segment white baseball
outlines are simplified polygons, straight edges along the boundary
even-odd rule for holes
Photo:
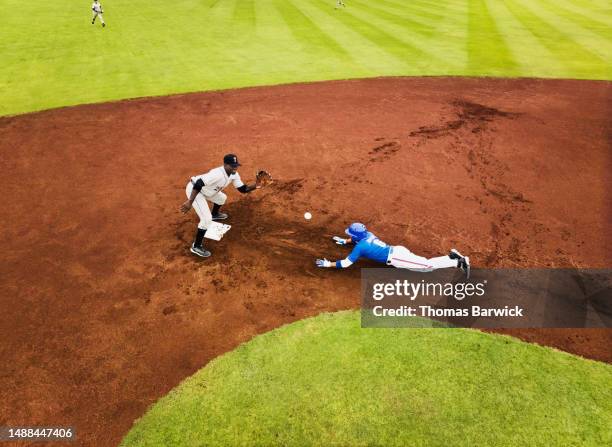
[[[305,214],[304,212],[304,217],[306,220],[310,220],[312,218],[312,214],[310,212],[306,212]]]

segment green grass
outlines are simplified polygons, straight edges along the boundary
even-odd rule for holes
[[[300,321],[260,336],[212,362],[153,406],[125,437],[122,446],[276,445],[281,446],[325,445],[468,446],[480,445],[503,446],[561,445],[599,446],[612,445],[612,367],[506,337],[459,329],[360,329],[359,312],[340,312]]]
[[[348,0],[346,9],[334,10],[335,0],[107,0],[103,2],[108,28],[90,25],[90,1],[59,0],[43,4],[18,0],[0,0],[0,115],[15,114],[68,105],[174,93],[293,82],[394,75],[409,76],[431,75],[551,77],[610,80],[612,76],[612,9],[603,1],[565,0]]]

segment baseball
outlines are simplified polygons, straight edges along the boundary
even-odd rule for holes
[[[305,214],[304,212],[304,217],[306,220],[310,220],[312,218],[312,214],[310,212],[306,212]]]

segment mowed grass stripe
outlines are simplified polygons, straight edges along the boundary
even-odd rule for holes
[[[468,40],[467,44],[468,58],[468,73],[478,74],[483,66],[489,67],[490,74],[497,74],[501,72],[509,73],[515,75],[519,73],[515,59],[498,29],[495,20],[490,14],[485,0],[469,0],[468,29]]]
[[[439,9],[459,8],[454,2],[448,1],[442,1],[438,2],[425,0],[410,0],[410,4],[415,6],[431,10],[432,11],[441,10]],[[394,1],[390,0],[388,1]]]
[[[207,5],[209,9],[212,9],[216,7],[222,0],[210,0]]]
[[[294,53],[299,43],[279,11],[274,5],[274,0],[260,0],[255,3],[257,20],[257,40],[270,49],[275,49],[278,59],[285,59],[283,55]]]
[[[612,36],[612,28],[608,28],[608,31],[603,33],[603,37],[594,31],[598,28],[592,21],[588,21],[582,26],[579,22],[580,18],[568,11],[567,15],[562,14],[562,10],[556,6],[548,7],[541,3],[530,3],[528,7],[535,14],[539,16],[552,26],[553,22],[558,29],[573,36],[576,42],[600,57],[604,61],[612,61],[612,48],[610,40]]]
[[[372,15],[369,8],[356,7],[350,9],[350,15],[370,24],[389,35],[393,36],[404,43],[419,50],[431,60],[435,63],[442,64],[447,68],[455,70],[461,69],[464,65],[464,58],[460,55],[464,52],[464,48],[451,39],[441,42],[436,38],[441,34],[440,30],[432,28],[433,33],[427,37],[419,35],[410,27],[405,26],[405,24],[386,21],[378,16]],[[447,23],[441,20],[436,23],[436,27],[442,27]],[[454,49],[450,47],[454,45]],[[421,62],[413,60],[413,62]]]
[[[200,19],[206,17],[213,13],[223,2],[225,0],[205,0],[200,3],[190,3],[190,5],[184,9],[187,10],[194,16],[192,17]]]
[[[382,2],[378,2],[376,7],[387,12],[392,11],[401,17],[410,17],[405,23],[388,20],[387,22],[402,26],[402,32],[397,36],[406,36],[409,42],[423,51],[445,61],[445,67],[450,70],[447,74],[453,74],[461,71],[461,67],[465,67],[466,53],[463,42],[467,36],[467,9],[459,10],[449,10],[444,3],[442,11],[446,15],[439,15],[440,19],[432,20],[418,16],[404,8],[400,9],[396,4],[392,5]],[[366,0],[350,1],[359,5],[359,9],[351,8],[351,12],[356,11],[369,11],[370,8],[364,9],[360,4]],[[408,22],[414,22],[419,24],[419,29],[425,30],[417,38],[413,24]],[[392,32],[397,31],[390,28],[385,31]],[[371,21],[375,19],[365,18]]]
[[[333,36],[334,40],[349,53],[351,58],[355,62],[356,67],[352,77],[363,77],[377,75],[396,75],[407,71],[406,65],[392,54],[381,51],[379,45],[370,41],[357,31],[344,23],[341,19],[342,14],[330,14],[328,10],[321,8],[309,1],[301,1],[299,4],[301,12],[320,27],[323,32]]]
[[[444,15],[434,12],[433,12],[431,7],[425,6],[420,6],[416,4],[409,1],[404,2],[404,1],[399,2],[392,0],[378,0],[378,2],[382,4],[393,5],[404,10],[406,10],[418,17],[427,18],[427,19],[435,22],[436,21],[444,18]],[[445,5],[437,5],[433,10],[438,10],[445,9]]]
[[[323,31],[319,26],[299,9],[292,1],[286,0],[273,0],[273,3],[288,28],[295,38],[304,48],[314,50],[315,53],[322,51],[327,52],[336,57],[342,59],[346,62],[351,60],[349,53],[331,36]]]
[[[441,8],[457,12],[465,11],[463,5],[466,2],[462,0],[460,1],[446,1],[442,4],[439,2],[419,0],[415,1],[411,1],[410,4],[422,6],[431,10],[438,10]]]
[[[363,10],[371,14],[376,16],[382,20],[395,24],[420,35],[430,37],[436,35],[436,33],[429,24],[425,25],[421,22],[413,21],[407,14],[401,15],[393,13],[374,5],[370,2],[366,2],[357,0],[350,0],[351,5],[358,5]]]
[[[609,0],[603,0],[599,1],[591,0],[567,0],[581,10],[587,11],[592,11],[599,15],[604,14],[608,20],[612,20],[612,5]]]
[[[469,55],[467,49],[467,44],[469,36],[469,6],[467,2],[461,2],[462,10],[447,10],[447,15],[444,21],[436,23],[436,30],[439,36],[443,36],[444,46],[446,50],[448,58],[452,57],[461,63],[461,68],[456,73],[462,74],[467,74],[466,70],[469,65],[468,60]],[[440,46],[439,37],[430,43],[433,46]]]
[[[233,17],[234,21],[233,26],[248,32],[253,32],[256,27],[256,15],[254,1],[256,0],[235,0],[235,3],[233,13]]]
[[[208,12],[203,16],[201,16],[199,12],[198,17],[208,17],[215,20],[211,23],[213,23],[215,28],[218,24],[223,23],[227,24],[231,24],[235,13],[236,3],[240,0],[222,0],[218,2],[213,4],[208,8]],[[203,33],[207,34],[208,30],[203,30]],[[204,26],[208,26],[208,24],[203,24]]]
[[[539,0],[542,5],[551,9],[552,10],[557,10],[564,13],[567,17],[580,19],[579,23],[584,23],[587,27],[589,23],[594,24],[588,28],[595,32],[596,32],[603,31],[603,37],[609,40],[612,40],[612,17],[603,15],[595,12],[589,15],[589,10],[582,8],[578,8],[566,1]],[[607,18],[608,22],[604,22]],[[592,28],[598,29],[596,31]]]
[[[404,64],[413,66],[426,63],[434,59],[433,55],[429,54],[410,44],[382,30],[383,27],[377,26],[366,20],[360,18],[344,9],[334,17],[360,34],[365,38],[379,47],[384,52],[391,54]],[[334,10],[329,8],[329,3],[322,0],[315,0],[311,3],[328,14],[334,14]],[[441,61],[437,61],[442,65],[447,65]]]
[[[606,63],[597,55],[593,53],[579,44],[570,36],[548,23],[521,4],[511,0],[504,0],[504,3],[512,14],[545,46],[551,51],[559,61],[570,68],[573,72],[578,74],[585,73],[596,73],[598,77],[610,78],[610,69],[606,67]]]
[[[392,11],[417,20],[419,23],[431,25],[436,23],[445,17],[446,7],[445,5],[440,5],[425,12],[426,17],[418,13],[422,10],[411,8],[413,5],[412,3],[400,4],[394,1],[382,0],[376,2],[377,6],[384,8],[388,11]],[[433,10],[439,11],[435,13],[430,12]],[[351,0],[351,4],[355,2]],[[373,3],[368,1],[368,4]]]
[[[535,76],[539,73],[545,73],[549,76],[571,76],[571,71],[559,61],[550,50],[515,18],[506,7],[503,2],[493,1],[488,4],[490,14],[495,17],[499,32],[503,35],[508,36],[513,36],[513,38],[507,40],[507,44],[517,64],[520,71],[520,75],[530,77]]]

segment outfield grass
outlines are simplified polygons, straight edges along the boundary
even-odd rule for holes
[[[459,329],[360,329],[359,312],[339,312],[301,321],[257,337],[234,351],[216,359],[161,400],[137,423],[123,441],[122,446],[270,445],[289,446],[315,445],[460,446],[490,445],[494,446],[561,445],[600,446],[612,444],[612,367],[506,337]]]
[[[107,29],[90,25],[90,1],[58,0],[45,3],[16,0],[0,0],[0,116],[68,105],[106,101],[124,98],[255,85],[386,75],[470,75],[612,79],[612,9],[602,0],[348,0],[346,9],[334,10],[335,0],[104,0]]]

